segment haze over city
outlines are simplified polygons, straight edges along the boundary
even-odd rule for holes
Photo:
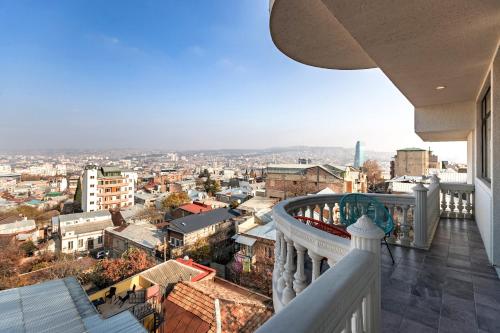
[[[413,107],[380,70],[348,71],[332,71],[305,66],[288,58],[278,51],[272,42],[268,29],[268,1],[217,1],[201,3],[191,1],[124,3],[120,1],[75,1],[69,2],[5,1],[0,4],[0,108],[0,149],[104,149],[123,148],[184,150],[188,149],[263,148],[301,145],[353,147],[356,140],[364,141],[367,149],[387,152],[406,147],[432,148],[443,160],[466,161],[465,143],[426,144],[413,131]]]
[[[500,0],[407,1],[375,0],[0,0],[0,319],[0,332],[102,333],[237,333],[412,332],[441,333],[500,332],[500,151],[496,149],[500,139]]]

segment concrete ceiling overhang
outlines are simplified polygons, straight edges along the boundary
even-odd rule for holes
[[[372,67],[372,63],[384,72],[415,107],[475,100],[500,41],[500,0],[429,0],[407,1],[381,0],[275,0],[272,4],[270,25],[272,38],[279,49],[291,58],[310,65],[329,68],[352,69]],[[439,86],[447,87],[441,90],[435,90]]]
[[[316,67],[335,69],[364,69],[378,67],[353,38],[327,9],[321,0],[270,0],[270,26],[271,36],[276,47],[289,57],[299,62]]]

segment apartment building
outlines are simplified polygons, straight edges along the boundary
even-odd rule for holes
[[[65,253],[86,252],[104,247],[104,230],[109,227],[113,226],[111,214],[107,211],[97,211],[95,212],[88,212],[63,215],[59,215],[52,218],[52,232],[56,237],[56,251]]]
[[[288,198],[312,193],[316,193],[327,188],[337,193],[350,192],[366,192],[366,176],[358,169],[348,166],[341,166],[305,164],[277,164],[267,166],[266,190],[268,197],[280,199],[280,200]]]
[[[115,167],[99,167],[90,165],[85,168],[82,178],[82,203],[81,201],[82,210],[86,212],[91,212],[100,210],[117,209],[124,207],[129,207],[134,205],[134,199],[135,183],[137,179],[137,173],[120,169]]]
[[[429,174],[429,169],[438,169],[439,167],[438,157],[431,152],[433,151],[416,148],[406,148],[397,150],[397,154],[394,156],[393,173],[392,177],[406,176],[420,176]]]
[[[198,240],[207,238],[219,232],[219,231],[228,230],[234,226],[234,219],[240,215],[237,211],[225,208],[221,208],[202,213],[190,215],[171,221],[168,227],[169,241],[170,245],[173,247],[194,245]]]

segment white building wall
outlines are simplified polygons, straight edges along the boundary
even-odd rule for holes
[[[492,143],[492,155],[491,157],[492,169],[491,190],[492,194],[492,218],[491,223],[493,224],[492,229],[493,234],[492,241],[493,248],[492,251],[492,262],[494,266],[500,267],[500,52],[497,51],[492,67],[491,76],[492,119]]]
[[[475,174],[475,218],[489,259],[491,264],[498,267],[500,266],[500,54],[497,50],[497,54],[492,63],[490,72],[484,83],[482,88],[477,97],[475,119],[476,128],[474,137],[475,141],[473,145],[475,148],[473,165]],[[482,170],[481,113],[481,102],[488,86],[491,90],[492,113],[491,116],[492,126],[491,133],[492,137],[490,142],[492,149],[489,163],[492,163],[492,170],[491,181],[487,181],[481,177]]]
[[[122,174],[124,177],[126,181],[127,185],[127,187],[121,189],[126,191],[126,195],[122,195],[122,199],[126,199],[126,203],[122,203],[122,207],[130,207],[134,205],[135,184],[136,184],[138,176],[136,172],[123,171]]]
[[[91,212],[97,210],[97,199],[98,201],[97,192],[98,192],[97,187],[97,168],[92,168],[90,169],[86,169],[82,177],[82,201],[81,205],[84,212]]]

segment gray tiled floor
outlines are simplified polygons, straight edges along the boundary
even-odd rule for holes
[[[430,251],[425,251],[391,246],[396,262],[393,266],[385,246],[383,247],[382,266],[382,300],[383,332],[468,332],[500,332],[500,281],[493,268],[489,265],[481,238],[476,223],[472,220],[441,219]]]

